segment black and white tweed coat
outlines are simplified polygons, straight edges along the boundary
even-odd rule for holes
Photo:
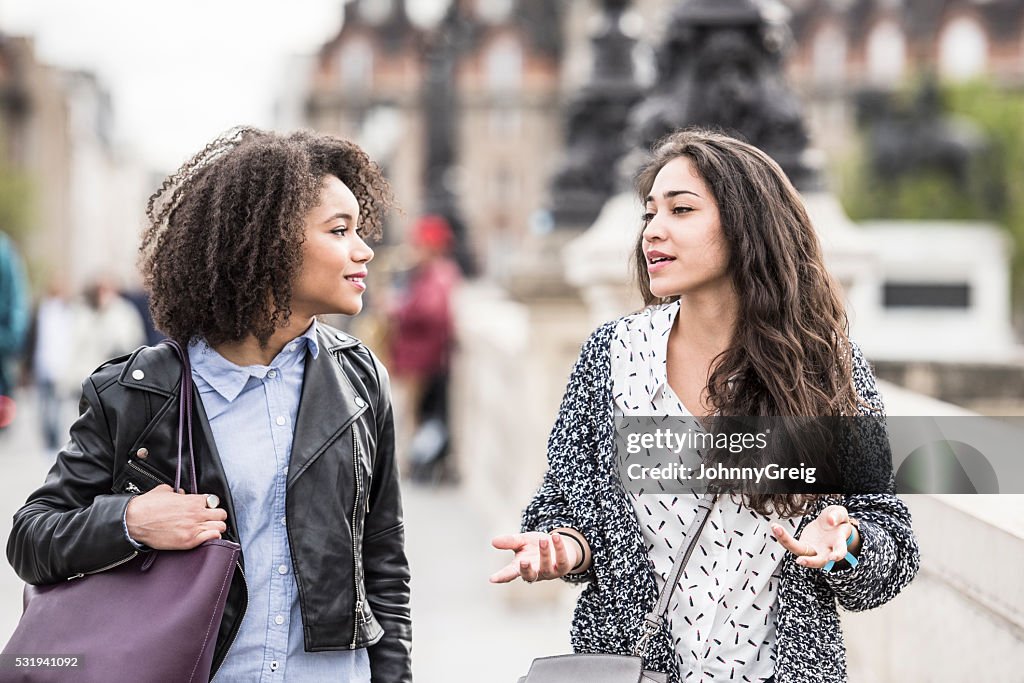
[[[610,357],[610,346],[618,320],[600,326],[585,343],[573,370],[548,445],[549,468],[540,487],[522,516],[523,531],[548,531],[559,526],[578,529],[588,540],[593,552],[593,568],[568,580],[588,583],[579,598],[571,629],[572,646],[575,652],[631,654],[641,635],[644,615],[652,609],[657,597],[657,588],[638,521],[621,484],[616,463]],[[845,651],[836,604],[856,612],[880,606],[898,594],[915,577],[919,564],[919,551],[906,505],[893,494],[841,495],[819,500],[800,526],[796,535],[829,504],[843,504],[860,523],[862,542],[858,566],[829,572],[799,566],[791,553],[783,561],[777,616],[775,683],[838,683],[847,681]],[[870,368],[857,346],[853,346],[854,384],[866,405],[865,414],[883,415],[883,406]],[[667,627],[650,644],[645,667],[670,674],[671,683],[680,683]]]

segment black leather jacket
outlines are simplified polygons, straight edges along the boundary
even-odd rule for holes
[[[368,647],[373,683],[410,683],[411,624],[409,605],[409,569],[404,550],[404,529],[396,464],[389,382],[383,366],[358,340],[324,325],[318,325],[319,357],[308,355],[288,473],[286,508],[289,539],[301,610],[306,651],[344,650]],[[145,347],[103,366],[84,382],[79,418],[73,426],[69,445],[60,453],[45,482],[16,514],[7,548],[9,561],[22,579],[31,584],[44,584],[115,567],[137,555],[123,531],[123,513],[131,496],[164,483],[173,484],[176,469],[177,389],[182,365],[168,346]],[[198,492],[217,494],[228,514],[226,539],[237,540],[232,499],[199,394],[194,395],[194,435]],[[244,615],[248,590],[240,566],[234,577],[217,642],[212,671],[220,666]],[[331,562],[324,562],[324,548],[330,548]]]

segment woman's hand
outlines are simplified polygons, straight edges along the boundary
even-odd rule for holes
[[[490,577],[491,583],[505,583],[513,581],[518,577],[529,583],[539,580],[555,579],[563,577],[578,564],[580,549],[574,541],[565,538],[559,533],[528,532],[519,534],[499,536],[492,539],[492,544],[496,549],[511,550],[516,554],[510,563]]]
[[[855,532],[853,542],[847,547],[846,541],[854,531],[859,522],[850,518],[846,507],[833,505],[825,508],[818,517],[804,528],[799,539],[795,539],[782,525],[772,524],[771,529],[776,539],[788,550],[798,556],[796,561],[799,565],[811,568],[822,568],[830,561],[840,562],[850,551],[855,557],[859,553],[861,540],[859,534]]]
[[[175,493],[169,485],[163,484],[131,499],[127,507],[126,519],[129,535],[137,542],[159,550],[182,550],[194,548],[207,540],[220,538],[226,527],[227,512],[221,508],[207,508],[207,495]]]

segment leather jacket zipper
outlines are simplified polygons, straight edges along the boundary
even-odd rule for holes
[[[161,478],[145,470],[133,460],[128,460],[127,467],[128,467],[146,477],[160,484],[168,483]]]
[[[245,599],[242,603],[238,619],[238,626],[231,635],[226,647],[225,652],[216,670],[211,672],[211,676],[210,683],[216,678],[216,675],[220,668],[226,660],[228,656],[239,631],[247,609],[248,595],[248,589],[244,571],[240,562],[236,561],[236,564],[243,579],[243,586],[245,590]]]
[[[137,551],[133,551],[130,555],[120,560],[95,570],[75,574],[67,579],[69,581],[82,578],[85,576],[100,573],[109,570],[126,563],[135,558],[140,553]]]
[[[128,460],[126,467],[136,473],[154,482],[158,485],[168,483],[170,483],[144,469],[133,460]],[[135,494],[142,494],[143,492],[137,484],[129,480],[123,487],[123,492]]]
[[[355,478],[355,496],[353,508],[352,525],[353,573],[355,587],[355,608],[353,634],[351,648],[356,649],[358,640],[359,626],[362,616],[362,596],[360,588],[359,569],[360,564],[357,543],[357,518],[360,507],[360,496],[362,488],[361,479],[360,455],[357,430],[354,424],[352,428],[353,438],[353,458]]]

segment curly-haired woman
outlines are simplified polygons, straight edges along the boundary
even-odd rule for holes
[[[410,682],[409,576],[393,446],[392,415],[387,371],[359,341],[316,320],[321,313],[358,314],[372,251],[363,238],[379,236],[391,191],[377,166],[352,142],[302,131],[285,136],[243,127],[220,136],[180,168],[150,200],[141,262],[158,328],[187,348],[198,400],[194,439],[199,496],[175,492],[177,410],[176,388],[182,365],[170,346],[143,347],[98,369],[83,384],[81,414],[45,482],[16,514],[7,554],[19,576],[40,585],[115,566],[152,549],[187,549],[219,536],[241,542],[245,570],[234,574],[210,672],[220,681],[295,680]]]
[[[589,584],[578,602],[572,629],[573,646],[578,653],[634,653],[679,549],[696,535],[695,548],[671,599],[666,620],[647,641],[646,666],[673,681],[774,681],[778,683],[845,682],[845,652],[836,603],[851,611],[875,608],[895,596],[915,575],[920,557],[905,504],[892,494],[891,466],[861,448],[837,449],[838,470],[848,474],[869,459],[882,485],[837,495],[809,492],[748,492],[732,495],[625,491],[614,444],[616,417],[668,416],[709,421],[716,416],[859,416],[876,421],[885,416],[872,373],[858,347],[849,340],[841,293],[826,272],[819,244],[799,196],[775,161],[751,145],[714,132],[688,130],[662,140],[638,176],[637,189],[644,205],[643,228],[635,250],[639,287],[647,306],[641,312],[603,325],[586,342],[571,377],[548,445],[549,471],[523,517],[523,533],[493,539],[495,547],[514,551],[515,559],[491,578],[495,582],[560,578]]]

